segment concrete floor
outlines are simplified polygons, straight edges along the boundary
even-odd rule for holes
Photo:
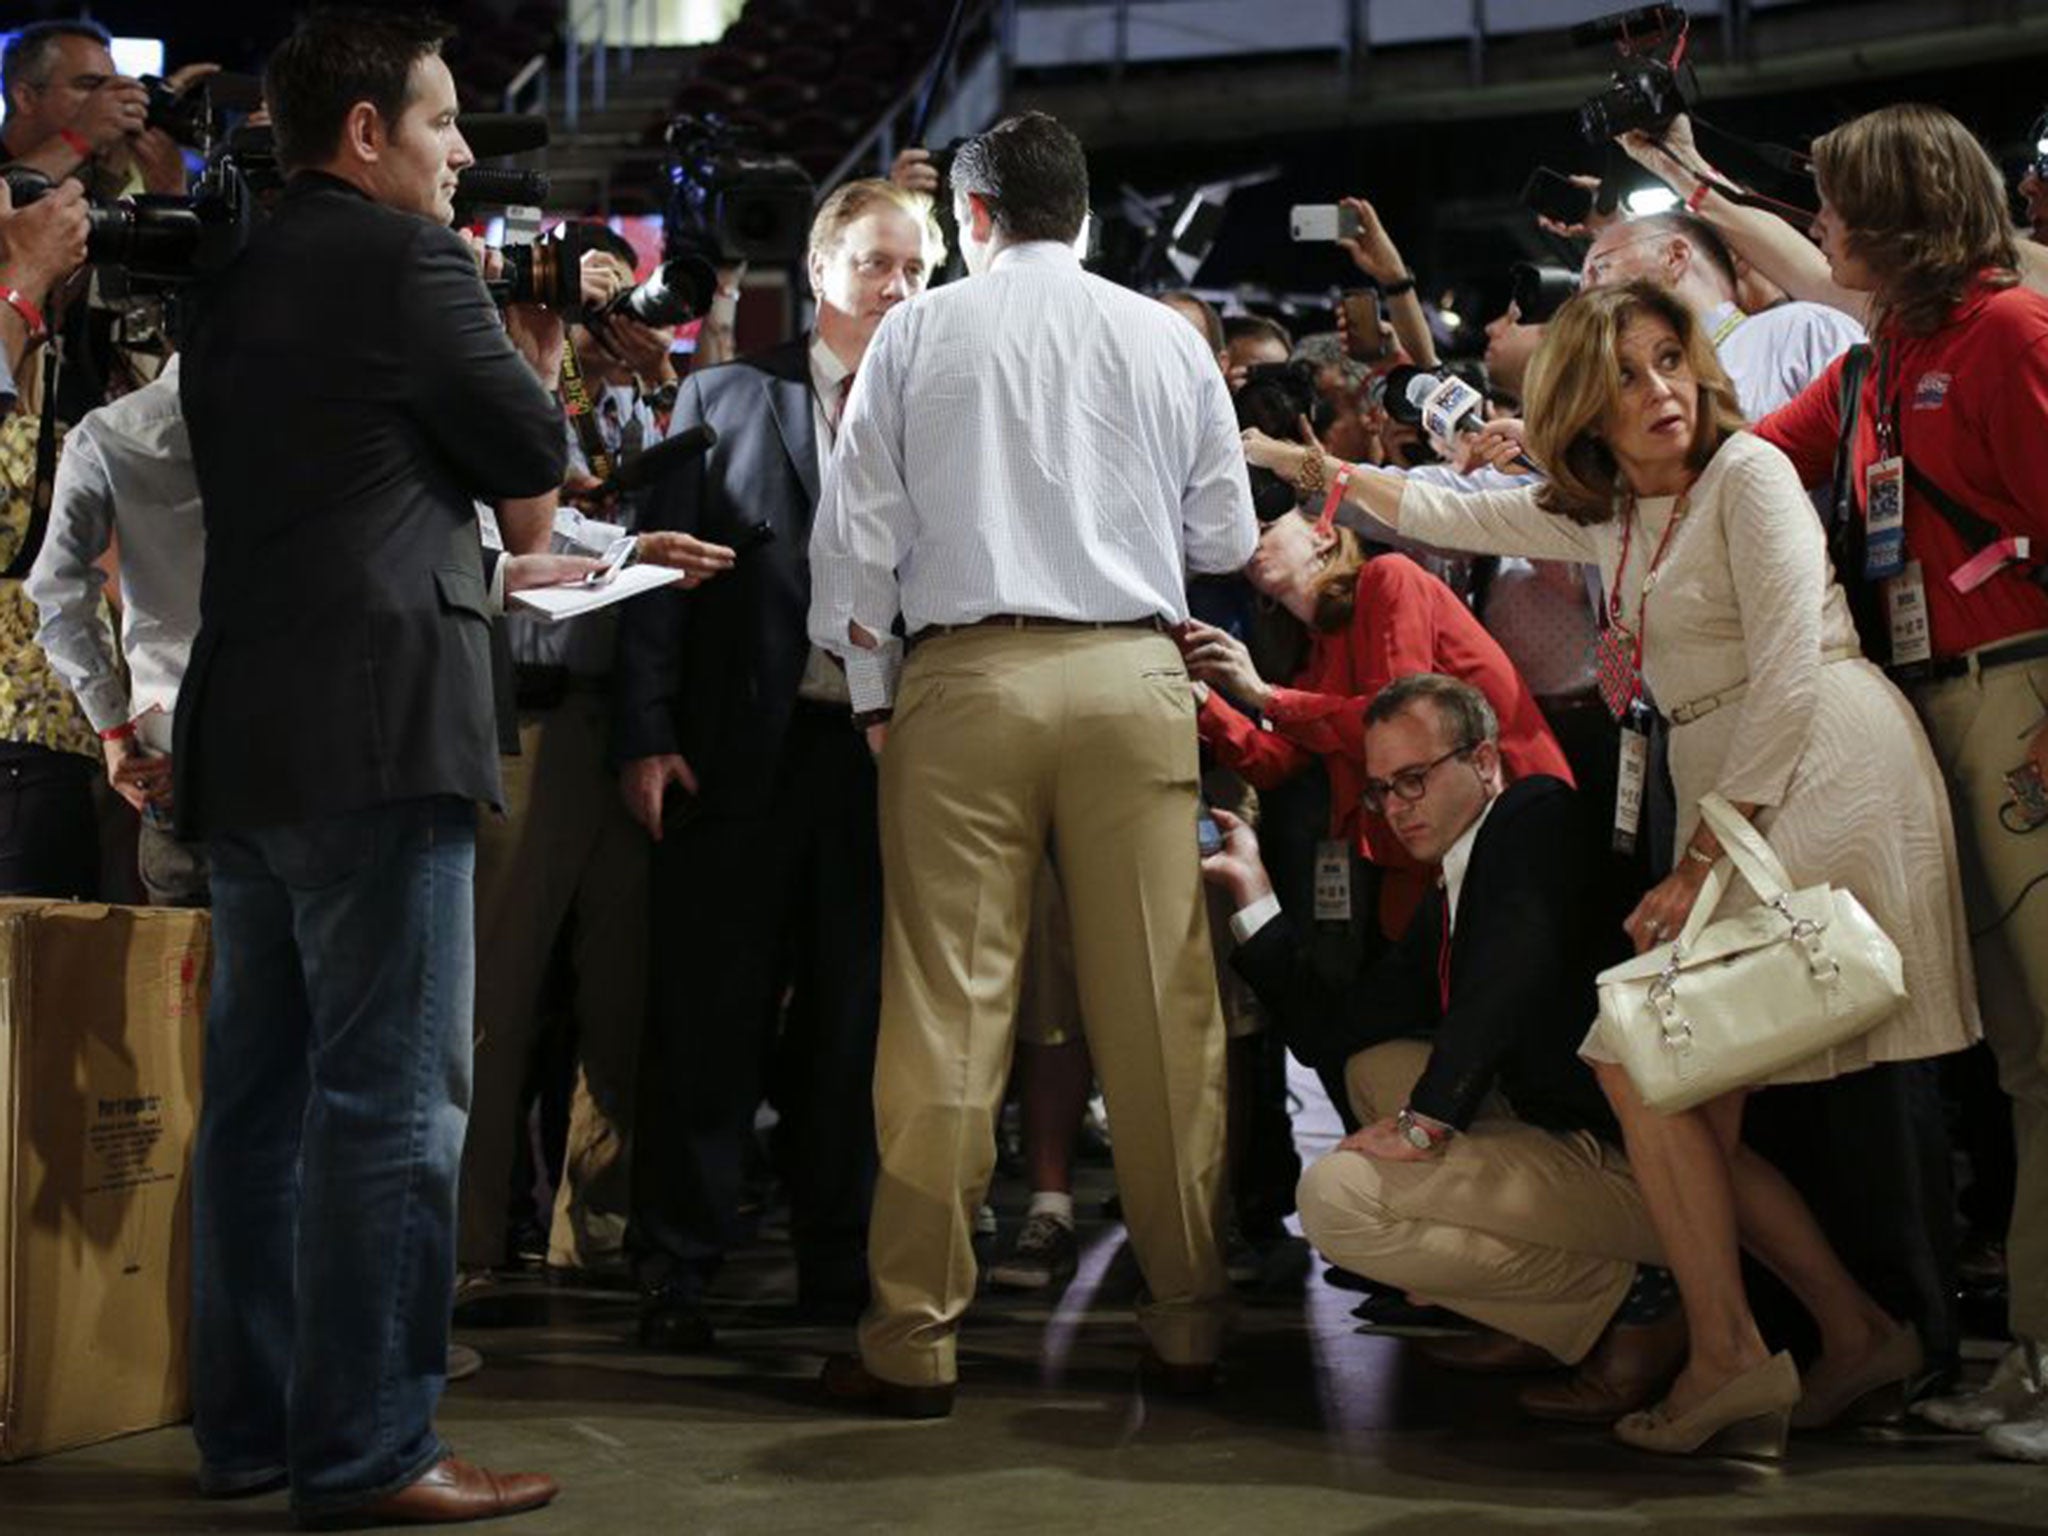
[[[1529,1424],[1515,1412],[1512,1383],[1445,1376],[1415,1359],[1402,1339],[1354,1333],[1353,1294],[1326,1286],[1303,1250],[1281,1255],[1246,1299],[1219,1395],[1198,1403],[1150,1398],[1139,1386],[1129,1300],[1137,1281],[1118,1227],[1092,1215],[1107,1187],[1106,1170],[1083,1170],[1083,1268],[1065,1295],[1052,1303],[984,1297],[962,1337],[962,1396],[951,1420],[917,1424],[867,1420],[820,1408],[811,1383],[824,1353],[847,1346],[847,1330],[795,1326],[787,1311],[790,1277],[778,1244],[766,1243],[731,1266],[718,1307],[722,1350],[713,1358],[658,1357],[631,1347],[632,1298],[623,1292],[512,1281],[463,1338],[486,1354],[485,1371],[448,1391],[440,1424],[459,1453],[498,1468],[548,1470],[566,1489],[554,1507],[518,1520],[521,1536],[555,1533],[1067,1532],[1490,1536],[1507,1532],[1650,1530],[1662,1536],[1989,1536],[2048,1529],[2048,1470],[1986,1461],[1970,1442],[1908,1433],[1798,1442],[1781,1467],[1664,1460],[1634,1454],[1597,1432]],[[190,1496],[195,1457],[187,1431],[170,1429],[0,1470],[0,1534],[256,1531],[289,1526],[282,1494],[226,1505]],[[1306,1118],[1305,1152],[1327,1142],[1326,1104]],[[1015,1214],[1022,1191],[1003,1188],[997,1202]]]

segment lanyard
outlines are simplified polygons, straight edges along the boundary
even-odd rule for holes
[[[612,457],[605,447],[574,341],[565,342],[561,368],[561,390],[568,413],[583,448],[590,472],[598,481],[609,480],[613,468]]]
[[[1717,349],[1749,318],[1747,314],[1739,310],[1724,319],[1710,335],[1710,345]]]
[[[1678,498],[1642,581],[1633,632],[1624,622],[1619,590],[1626,576],[1638,511],[1635,499],[1631,496],[1614,581],[1608,594],[1600,650],[1601,692],[1616,718],[1623,718],[1642,693],[1642,663],[1647,633],[1647,601],[1655,576],[1688,509],[1689,491]],[[1631,648],[1625,666],[1618,646],[1623,636]]]
[[[1875,393],[1875,412],[1874,425],[1878,459],[1883,460],[1902,454],[1902,438],[1898,405],[1898,362],[1895,348],[1888,337],[1876,342]]]

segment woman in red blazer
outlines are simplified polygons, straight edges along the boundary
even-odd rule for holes
[[[1462,601],[1442,582],[1399,553],[1368,557],[1355,533],[1335,525],[1323,528],[1296,510],[1268,521],[1244,576],[1261,595],[1290,612],[1311,633],[1311,654],[1289,687],[1274,686],[1258,676],[1245,645],[1221,629],[1191,622],[1183,642],[1200,701],[1198,728],[1217,758],[1259,789],[1273,787],[1320,758],[1330,778],[1332,837],[1357,841],[1365,858],[1387,870],[1380,906],[1382,928],[1398,934],[1423,887],[1425,873],[1404,853],[1381,818],[1363,810],[1365,710],[1381,688],[1403,675],[1430,672],[1456,677],[1480,689],[1499,717],[1501,754],[1510,779],[1545,773],[1573,783],[1572,772],[1532,693],[1510,660]],[[1223,697],[1226,693],[1263,716],[1264,728]]]

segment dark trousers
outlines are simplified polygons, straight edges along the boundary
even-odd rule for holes
[[[95,900],[100,895],[99,830],[91,791],[96,765],[85,757],[22,743],[0,742],[0,895]]]
[[[1889,1313],[1918,1327],[1931,1369],[1953,1369],[1961,1342],[1956,1297],[1956,1220],[1953,1172],[1940,1095],[1940,1062],[1881,1063],[1827,1082],[1781,1086],[1753,1096],[1745,1114],[1744,1141],[1782,1170],[1807,1202],[1847,1269]],[[1792,1306],[1791,1327],[1799,1328],[1804,1314]]]
[[[733,1244],[749,1141],[773,1058],[800,1288],[804,1293],[843,1293],[866,1284],[865,1233],[875,1165],[872,1088],[879,1004],[882,895],[875,764],[845,712],[798,704],[769,807],[760,816],[699,815],[669,833],[655,851],[651,882],[650,1009],[640,1068],[628,1242],[643,1281],[701,1290]]]

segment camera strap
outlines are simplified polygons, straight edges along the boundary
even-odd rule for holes
[[[29,520],[16,555],[5,571],[0,573],[0,579],[19,581],[25,579],[33,566],[46,535],[52,501],[57,454],[57,420],[56,397],[59,363],[55,339],[48,344],[43,366],[43,383],[34,476],[31,494]]]
[[[570,418],[592,476],[601,481],[610,480],[614,467],[611,453],[605,445],[594,402],[587,385],[573,339],[565,339],[561,372],[561,389]]]

